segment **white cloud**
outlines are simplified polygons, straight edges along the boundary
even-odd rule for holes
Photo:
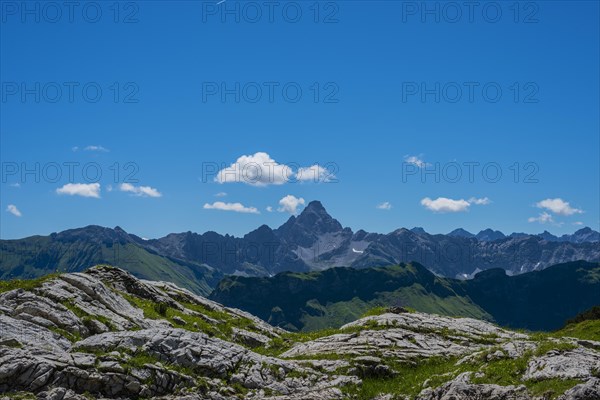
[[[437,199],[433,200],[427,197],[420,201],[423,206],[432,211],[441,213],[454,212],[462,212],[467,211],[471,205],[487,205],[491,203],[491,201],[488,197],[478,198],[472,197],[467,200],[463,199],[456,199],[458,200],[442,197],[438,197]]]
[[[273,212],[273,207],[271,206],[267,206],[266,209],[267,212]]]
[[[573,222],[573,225],[580,226],[584,225],[584,223],[580,221],[575,221],[577,222]]]
[[[491,203],[491,201],[488,197],[480,198],[471,197],[468,201],[470,204],[481,205],[487,205]]]
[[[106,148],[102,146],[98,145],[89,145],[84,148],[85,151],[89,151],[104,152],[108,152],[110,151]]]
[[[18,182],[14,183],[12,183],[9,185],[10,187],[19,188],[21,187],[21,184]]]
[[[259,214],[260,212],[254,207],[247,207],[238,202],[239,203],[226,203],[218,201],[211,204],[207,203],[202,207],[205,209],[212,209],[226,211],[230,211],[242,213],[248,213]]]
[[[335,175],[326,168],[317,164],[307,167],[298,167],[297,172],[290,166],[276,162],[267,152],[258,152],[252,155],[244,155],[240,157],[228,167],[221,169],[217,174],[213,181],[220,183],[243,183],[255,186],[280,185],[287,183],[295,179],[300,182],[331,182],[336,179]]]
[[[404,158],[405,162],[409,164],[412,164],[420,168],[423,168],[430,165],[421,159],[422,155],[417,156],[413,156],[405,155]]]
[[[303,167],[299,168],[296,174],[297,181],[329,182],[335,179],[335,175],[326,168],[322,167],[317,164],[307,167]]]
[[[390,210],[392,207],[391,203],[386,201],[376,206],[377,209],[386,210]]]
[[[17,217],[21,217],[22,215],[22,214],[18,208],[14,205],[13,204],[9,204],[7,207],[6,211]]]
[[[296,214],[298,206],[306,204],[304,198],[297,198],[292,195],[288,195],[279,200],[280,207],[278,209],[279,212],[287,212],[291,214]]]
[[[583,210],[571,207],[569,203],[565,201],[560,198],[556,198],[552,199],[545,199],[535,204],[539,208],[546,209],[558,215],[562,215],[567,216],[575,214],[579,214],[583,213]]]
[[[452,212],[463,212],[469,210],[470,203],[463,199],[456,200],[443,197],[440,197],[434,200],[427,197],[421,200],[421,205],[432,211],[441,213]]]
[[[120,191],[131,193],[136,196],[143,197],[153,197],[155,198],[163,196],[158,190],[149,186],[135,186],[131,184],[127,183],[122,183],[119,187]]]
[[[278,163],[274,160],[265,152],[258,152],[253,155],[244,155],[238,158],[236,162],[218,172],[215,181],[219,183],[244,183],[256,186],[264,186],[272,184],[279,185],[286,183],[293,177],[293,172],[291,168],[286,165]]]
[[[528,218],[528,222],[532,223],[533,222],[538,222],[542,224],[549,223],[554,223],[554,219],[553,219],[552,215],[546,212],[541,212],[538,217],[532,217]]]
[[[73,146],[72,149],[73,152],[77,152],[79,149],[79,147],[77,146]]]
[[[56,189],[56,193],[62,195],[78,196],[85,197],[100,198],[100,184],[98,183],[85,184],[79,183],[70,183],[66,184],[60,188]]]
[[[214,195],[216,197],[223,197],[227,196],[227,193],[225,192],[219,192]]]

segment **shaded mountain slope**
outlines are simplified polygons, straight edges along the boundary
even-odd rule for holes
[[[142,279],[170,281],[198,293],[208,294],[222,276],[220,272],[208,267],[187,261],[174,259],[141,246],[142,239],[128,234],[118,227],[113,229],[96,226],[89,226],[84,228],[69,230],[47,236],[37,236],[16,240],[0,240],[0,279],[30,279],[56,272],[79,272],[97,264],[109,264],[118,265]]]
[[[337,326],[350,321],[367,309],[376,306],[409,306],[417,310],[455,316],[469,316],[492,320],[506,326],[539,330],[557,329],[569,318],[590,307],[600,303],[600,265],[581,261],[553,266],[543,271],[533,272],[511,277],[506,275],[505,270],[495,269],[479,273],[472,280],[462,281],[437,277],[418,263],[404,264],[397,266],[363,269],[335,268],[320,272],[301,273],[283,273],[270,278],[225,277],[211,295],[215,301],[245,310],[276,325],[288,328],[309,330],[322,327]]]

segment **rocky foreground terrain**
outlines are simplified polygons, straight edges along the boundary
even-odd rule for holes
[[[275,328],[247,313],[223,306],[168,283],[139,280],[123,270],[99,265],[83,273],[62,274],[31,281],[4,282],[0,287],[0,398],[19,399],[33,398],[53,400],[102,398],[111,399],[157,398],[162,399],[408,399],[438,400],[445,399],[600,399],[600,342],[586,339],[508,331],[489,323],[467,318],[453,318],[413,312],[401,308],[373,310],[370,315],[337,329],[306,333],[291,333]]]

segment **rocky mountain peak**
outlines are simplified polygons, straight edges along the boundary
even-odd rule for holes
[[[316,200],[312,200],[314,201],[309,202],[307,206],[305,207],[305,211],[320,213],[324,213],[326,214],[327,212],[323,205],[320,201]]]
[[[448,233],[448,236],[457,237],[470,238],[475,237],[475,235],[462,228],[458,228],[452,231],[453,232]]]
[[[297,217],[291,216],[286,223],[276,230],[277,235],[289,243],[297,244],[303,247],[309,247],[321,236],[325,234],[336,233],[343,231],[342,225],[330,215],[319,201],[311,201],[301,213]]]
[[[539,236],[543,239],[547,241],[554,241],[558,240],[558,237],[557,237],[546,230],[544,230],[541,234],[537,235]]]
[[[276,238],[272,229],[267,225],[263,224],[258,228],[251,232],[250,232],[244,236],[244,239],[253,243],[273,242]]]
[[[414,227],[410,230],[414,233],[420,235],[424,235],[428,233],[421,227]]]
[[[595,231],[588,227],[584,227],[584,228],[577,230],[574,234],[570,235],[571,241],[578,242],[585,242],[583,241],[592,242],[596,242],[600,241],[600,233],[597,231]]]
[[[493,241],[505,238],[506,236],[501,232],[496,230],[496,231],[493,230],[488,228],[479,232],[475,237],[479,240],[482,241]]]
[[[297,218],[297,223],[302,225],[307,228],[315,229],[318,233],[336,232],[343,229],[341,224],[329,214],[319,201],[311,201]]]

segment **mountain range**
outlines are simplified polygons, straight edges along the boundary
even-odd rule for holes
[[[372,233],[361,230],[354,232],[330,216],[319,201],[313,201],[297,216],[292,216],[282,225],[274,230],[265,224],[240,238],[211,231],[201,234],[191,232],[173,233],[159,239],[145,240],[118,227],[113,229],[95,226],[73,229],[45,236],[35,236],[14,240],[0,240],[0,279],[33,278],[57,271],[78,272],[96,264],[117,265],[144,279],[170,281],[200,294],[208,295],[224,275],[271,276],[284,271],[300,272],[319,271],[335,267],[361,268],[392,265],[414,261],[425,266],[439,276],[468,279],[478,272],[492,268],[501,268],[511,275],[543,269],[551,265],[577,260],[600,261],[600,233],[586,227],[572,234],[557,237],[546,232],[539,235],[516,233],[507,236],[500,232],[487,229],[474,235],[461,228],[447,234],[430,234],[421,228],[402,228],[386,234]]]

